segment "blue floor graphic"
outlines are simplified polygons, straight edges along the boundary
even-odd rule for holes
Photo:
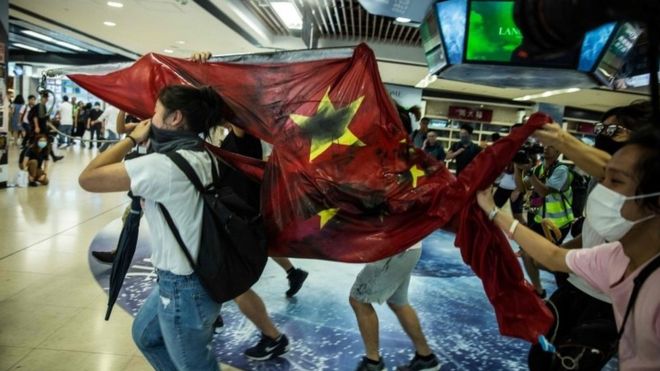
[[[300,292],[293,299],[287,299],[284,294],[288,287],[286,275],[278,265],[270,260],[262,277],[253,288],[263,299],[274,322],[291,340],[290,351],[282,358],[264,362],[247,361],[242,351],[258,342],[259,333],[232,302],[223,306],[222,313],[225,323],[223,331],[214,337],[214,347],[219,361],[246,370],[353,370],[363,354],[363,347],[355,318],[347,299],[351,286],[362,265],[312,260],[292,259],[294,265],[308,271],[309,276]],[[526,370],[526,357],[529,344],[523,341],[504,337],[499,334],[493,310],[484,293],[481,282],[462,261],[458,250],[453,245],[454,235],[437,230],[423,241],[423,254],[415,270],[409,293],[411,302],[417,311],[429,343],[443,364],[441,370]],[[155,283],[155,274],[149,259],[149,231],[143,218],[136,254],[117,304],[135,315]],[[389,370],[406,363],[414,353],[411,342],[403,332],[396,318],[385,304],[376,307],[380,321],[381,351]],[[122,222],[117,220],[104,228],[92,242],[90,250],[112,250],[116,245]],[[98,263],[90,254],[89,262],[92,272],[106,292],[111,266]],[[543,271],[542,281],[549,294],[555,289],[553,276]]]

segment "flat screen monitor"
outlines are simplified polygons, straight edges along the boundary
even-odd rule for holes
[[[426,54],[442,43],[441,38],[437,16],[437,13],[434,11],[429,11],[424,21],[420,26],[420,35],[422,42],[422,46]]]
[[[467,34],[466,57],[467,61],[500,62],[511,62],[513,53],[522,43],[523,39],[521,31],[517,27],[513,18],[514,1],[471,1],[469,9]]]

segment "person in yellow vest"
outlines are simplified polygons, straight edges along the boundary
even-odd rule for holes
[[[523,165],[516,165],[515,177],[517,182],[521,185],[521,189],[532,190],[529,202],[530,207],[527,220],[528,227],[537,233],[544,236],[556,244],[561,244],[570,231],[574,216],[571,208],[573,196],[571,187],[572,175],[568,165],[558,162],[559,152],[553,146],[545,146],[542,163],[530,170]],[[522,253],[524,266],[538,295],[544,299],[546,293],[541,283],[538,265],[527,254]],[[557,284],[561,286],[567,278],[562,274],[555,274]],[[523,177],[524,171],[528,171],[528,175]]]

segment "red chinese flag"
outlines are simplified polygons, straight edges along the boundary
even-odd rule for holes
[[[70,75],[71,79],[95,95],[120,108],[143,117],[150,116],[160,87],[174,83],[213,86],[225,100],[231,120],[251,133],[273,145],[273,152],[265,167],[239,156],[213,151],[254,177],[262,177],[262,211],[267,227],[271,255],[322,259],[349,262],[370,262],[399,253],[456,217],[457,239],[464,260],[483,281],[485,290],[496,311],[501,333],[533,341],[548,329],[552,321],[550,313],[525,281],[518,263],[502,233],[491,224],[475,203],[475,193],[492,183],[510,161],[519,146],[534,130],[548,120],[539,114],[526,125],[482,152],[457,179],[444,166],[411,145],[380,78],[373,52],[364,44],[357,47],[350,57],[295,61],[296,53],[289,53],[287,62],[261,58],[256,62],[229,63],[217,62],[203,64],[154,54],[146,55],[131,67],[103,76]]]

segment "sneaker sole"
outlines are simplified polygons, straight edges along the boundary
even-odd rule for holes
[[[282,355],[288,352],[289,350],[289,346],[287,346],[283,351],[279,352],[275,352],[262,357],[257,357],[246,354],[244,355],[249,359],[255,361],[263,361],[271,359]]]

